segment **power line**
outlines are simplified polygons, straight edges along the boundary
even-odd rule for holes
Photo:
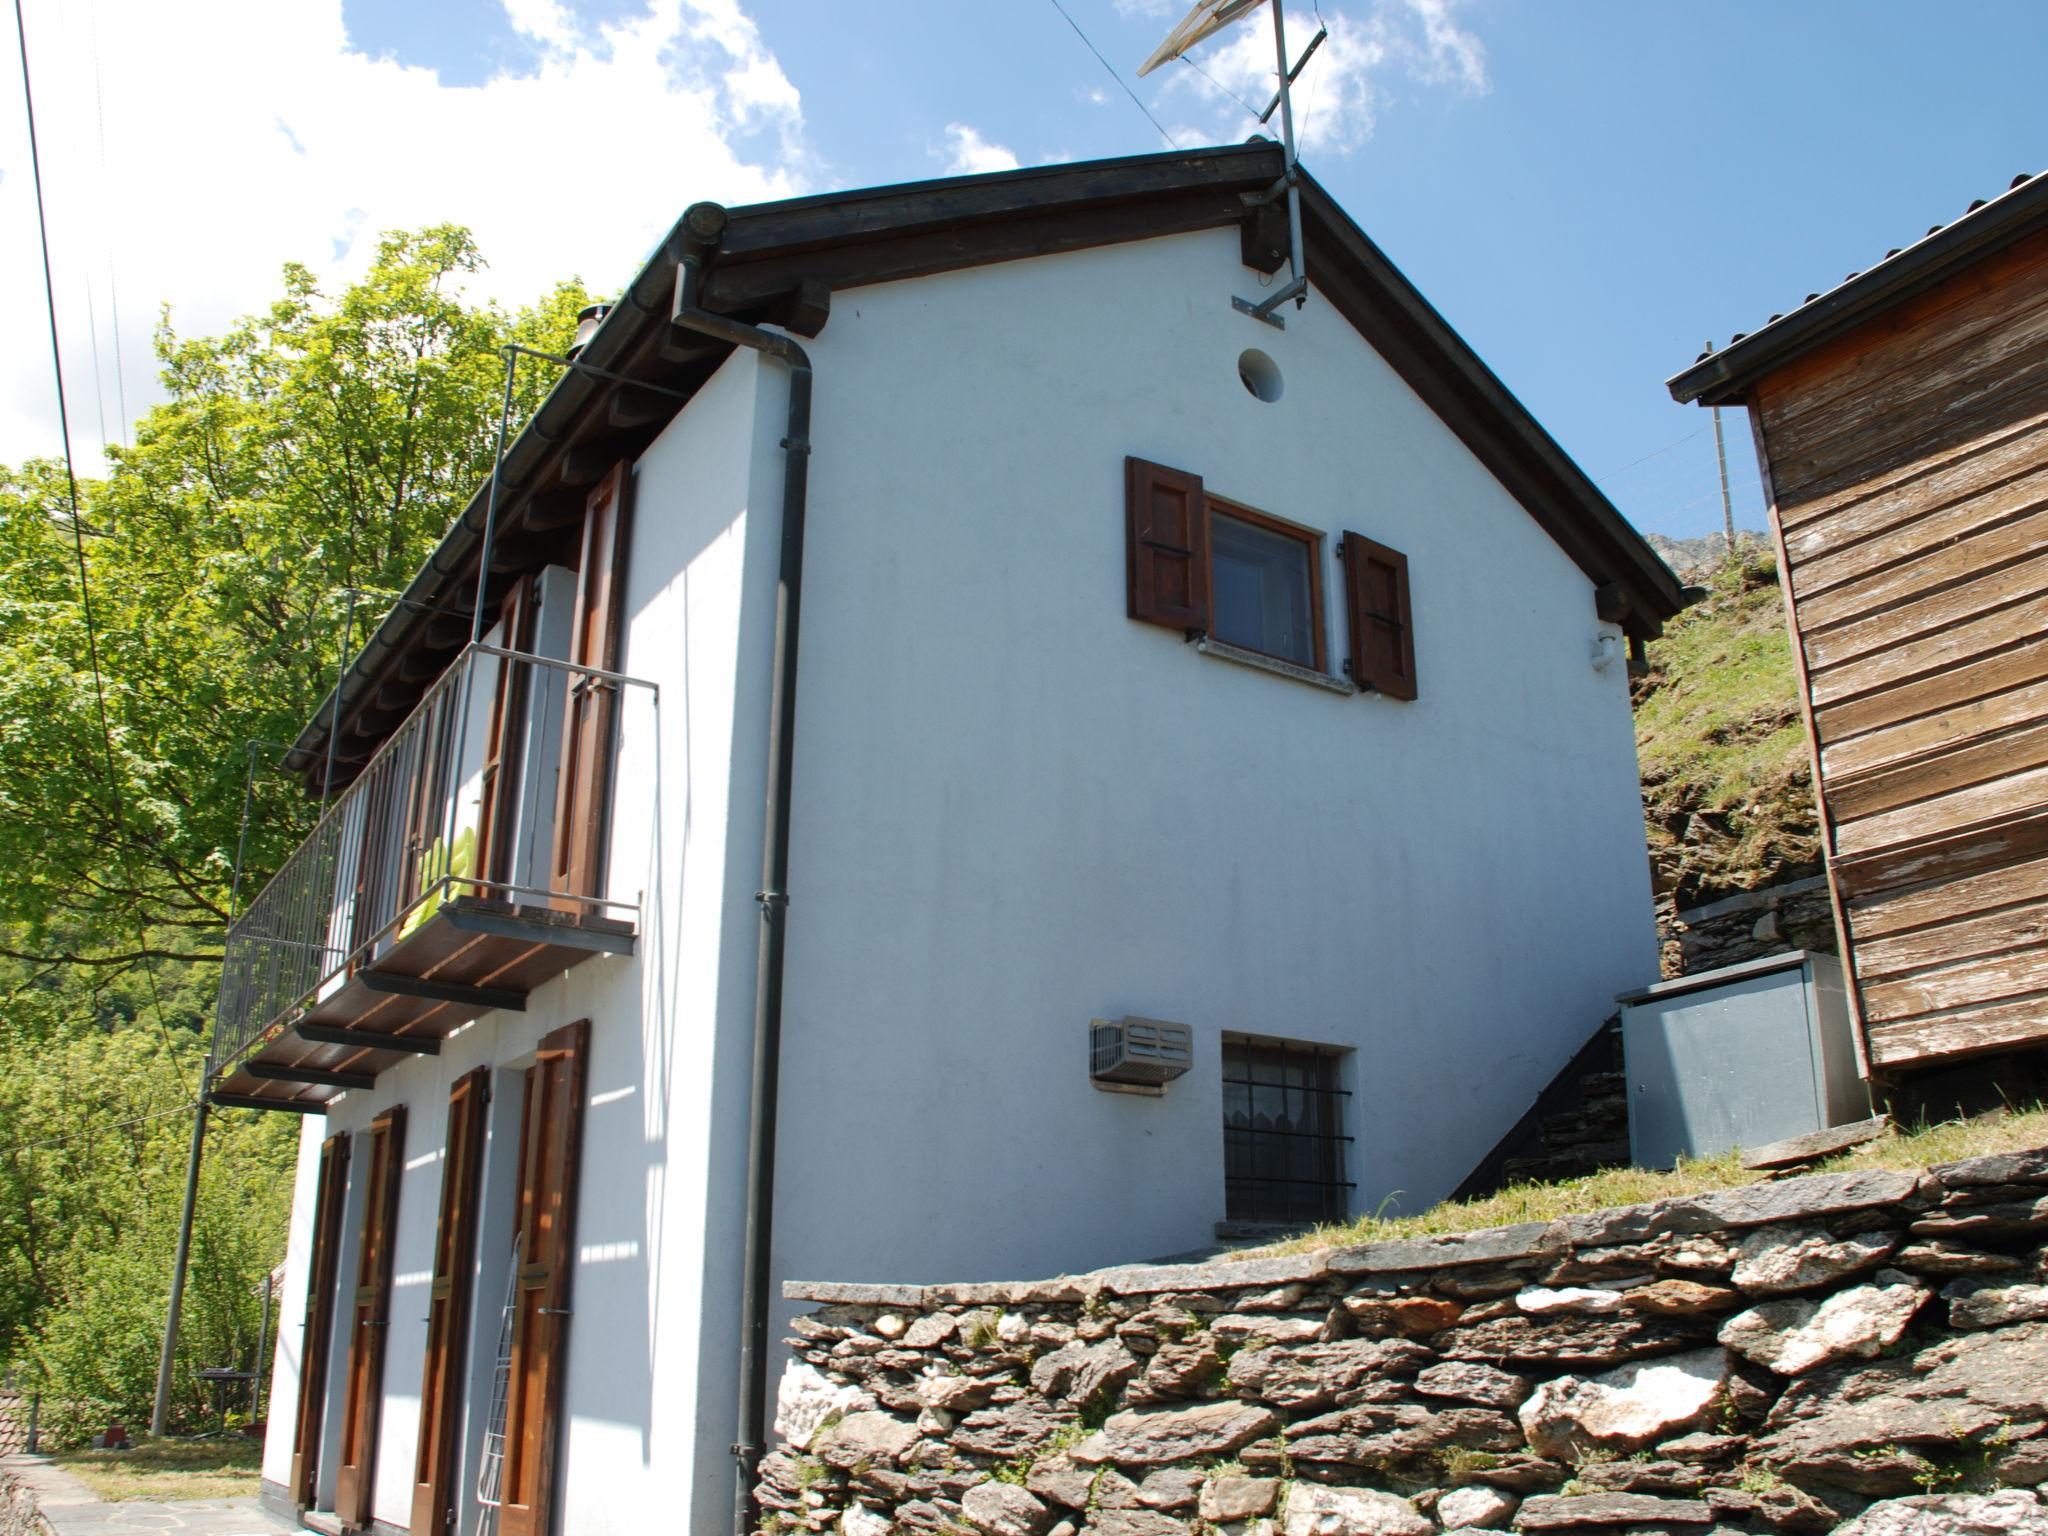
[[[45,290],[49,334],[66,471],[68,501],[80,587],[81,604],[110,790],[114,796],[117,824],[120,820],[119,790],[97,649],[97,638],[82,531],[82,520],[73,461],[45,209],[25,25],[21,0],[14,0]]]
[[[19,1153],[62,1144],[81,1137],[93,1137],[175,1115],[188,1113],[197,1107],[195,1101],[103,1126],[88,1126],[38,1141],[20,1143],[0,1149],[0,1156],[11,1156]]]
[[[1599,483],[1604,483],[1617,477],[1621,474],[1642,464],[1702,435],[1709,428],[1704,425],[1692,432],[1644,455],[1599,478]]]
[[[1259,112],[1241,97],[1217,80],[1190,55],[1185,52],[1179,55],[1181,62],[1192,68],[1213,86],[1234,101],[1249,115],[1256,121],[1261,120]]]
[[[1125,93],[1172,148],[1178,150],[1182,147],[1164,127],[1089,38],[1067,10],[1061,0],[1050,0],[1055,8]]]
[[[121,332],[113,248],[110,242],[107,255],[107,276],[110,295],[111,325],[117,387],[118,427],[122,443],[126,447],[129,423],[125,398],[125,380],[121,352]],[[97,0],[88,5],[89,49],[93,65],[97,130],[101,175],[104,180],[107,173],[106,137],[99,51],[97,41]],[[98,352],[95,340],[95,366],[97,374]]]
[[[99,663],[96,618],[94,613],[71,440],[42,181],[30,66],[22,0],[14,0],[25,110],[28,129],[52,362],[55,379],[70,517],[79,582],[81,612],[85,627],[112,812],[116,829],[126,839],[125,812],[107,711],[104,680]],[[156,1012],[155,1023],[164,1046],[170,1046],[153,964],[145,955],[144,966]],[[147,949],[147,935],[138,913],[136,917],[138,944]],[[196,1092],[203,1092],[203,1081]]]
[[[92,352],[95,390],[95,403],[103,455],[108,445],[108,440],[105,416],[103,379],[100,366],[100,351],[97,338],[96,307],[89,271],[84,278],[86,288],[89,337]]]

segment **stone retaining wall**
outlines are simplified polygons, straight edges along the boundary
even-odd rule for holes
[[[1035,1536],[1420,1536],[1451,1529],[1637,1536],[1750,1532],[2011,1532],[2048,1536],[2048,1430],[2048,1148],[1908,1172],[1864,1171],[1799,1178],[1518,1227],[1247,1261],[1120,1269],[1036,1283],[934,1286],[789,1285],[785,1296],[819,1306],[796,1320],[775,1424],[781,1447],[764,1460],[756,1493],[765,1531],[884,1536],[890,1531]]]
[[[0,1471],[0,1536],[51,1536],[49,1528],[41,1514],[34,1494],[27,1486],[4,1471]]]
[[[1838,947],[1826,877],[1817,875],[1747,892],[1741,892],[1694,908],[1678,909],[1669,895],[1658,899],[1658,918],[1667,976],[1691,974],[1798,949],[1835,953]]]

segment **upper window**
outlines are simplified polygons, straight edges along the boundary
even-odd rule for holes
[[[1131,457],[1127,462],[1127,541],[1128,611],[1130,616],[1322,673],[1326,672],[1322,534],[1262,512],[1206,495],[1200,477]],[[1342,541],[1350,676],[1359,687],[1403,700],[1417,697],[1406,557],[1348,531]]]
[[[1343,1105],[1348,1093],[1339,1084],[1340,1053],[1325,1047],[1239,1035],[1225,1035],[1222,1046],[1226,1217],[1235,1220],[1306,1222],[1340,1219],[1347,1214],[1351,1184],[1347,1179]]]
[[[1208,505],[1212,611],[1210,633],[1221,641],[1323,671],[1319,536],[1252,511],[1211,500]]]

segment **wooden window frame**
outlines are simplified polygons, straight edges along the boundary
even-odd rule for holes
[[[370,1145],[360,1165],[366,1184],[357,1254],[358,1275],[350,1312],[350,1349],[344,1380],[342,1438],[337,1452],[335,1514],[345,1528],[368,1530],[372,1523],[383,1392],[400,1196],[403,1181],[406,1108],[401,1104],[387,1108],[363,1132]]]
[[[562,684],[566,689],[551,869],[552,908],[578,914],[589,913],[604,893],[619,721],[619,684],[571,671]],[[568,662],[616,672],[623,634],[631,525],[632,478],[629,461],[620,460],[586,498]]]
[[[460,1077],[450,1091],[420,1400],[410,1536],[445,1536],[457,1528],[457,1489],[461,1479],[460,1433],[467,1375],[483,1162],[486,1151],[491,1068],[478,1067]]]
[[[344,1131],[327,1138],[322,1145],[316,1190],[304,1325],[302,1332],[299,1387],[289,1481],[291,1498],[302,1510],[314,1506],[328,1389],[328,1370],[340,1274],[339,1263],[351,1151],[351,1134]]]
[[[501,1536],[548,1536],[553,1531],[573,1282],[577,1258],[575,1238],[590,1047],[590,1021],[567,1024],[542,1038],[523,1082],[511,1356],[506,1392],[505,1448],[498,1530]]]
[[[1233,641],[1223,641],[1213,632],[1216,619],[1215,585],[1213,575],[1214,517],[1222,515],[1303,544],[1307,550],[1309,578],[1310,624],[1313,648],[1312,670],[1328,675],[1328,651],[1324,595],[1324,532],[1204,491],[1203,514],[1209,535],[1206,550],[1211,628],[1210,638],[1295,666],[1305,665],[1297,659]]]

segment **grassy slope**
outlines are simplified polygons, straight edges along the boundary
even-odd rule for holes
[[[252,1439],[238,1437],[187,1441],[139,1441],[131,1451],[79,1451],[58,1455],[56,1462],[83,1480],[98,1498],[107,1502],[196,1500],[257,1495],[260,1480],[261,1442]]]
[[[1516,1185],[1477,1201],[1444,1203],[1410,1217],[1363,1217],[1350,1223],[1323,1228],[1264,1251],[1291,1252],[1509,1225],[1754,1183],[1766,1176],[1743,1168],[1737,1151],[1718,1158],[1682,1162],[1670,1172],[1625,1167],[1558,1183]],[[1852,1149],[1809,1170],[1823,1172],[1863,1168],[1914,1168],[1970,1156],[2048,1146],[2048,1108],[2036,1104],[1994,1116],[1921,1127]]]
[[[1674,620],[1649,648],[1650,675],[1636,683],[1636,721],[1647,829],[1658,892],[1676,892],[1681,907],[1818,871],[1818,825],[1775,564],[1767,552],[1753,548],[1737,563],[1687,573],[1711,593]]]

